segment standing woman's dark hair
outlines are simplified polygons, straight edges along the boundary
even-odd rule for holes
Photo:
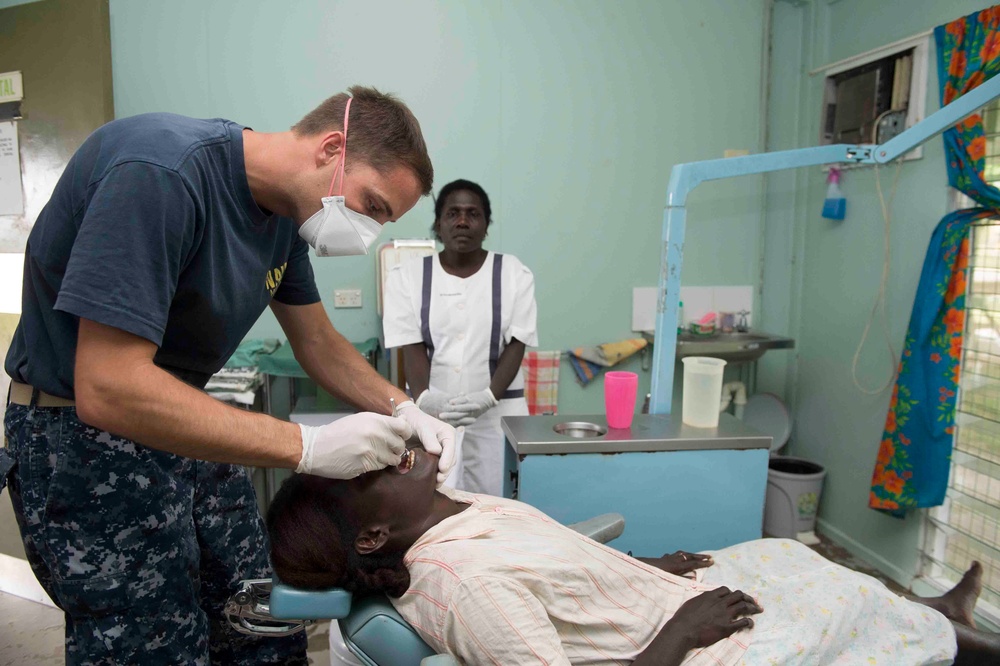
[[[473,193],[480,199],[486,221],[487,227],[492,223],[492,214],[490,201],[488,196],[484,189],[477,183],[463,179],[459,179],[449,183],[442,187],[435,199],[435,218],[432,227],[436,237],[440,240],[437,229],[437,225],[442,215],[445,203],[449,195],[455,192],[465,190]]]

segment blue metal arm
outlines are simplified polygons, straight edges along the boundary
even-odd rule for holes
[[[677,318],[686,218],[685,204],[688,194],[702,182],[809,166],[842,163],[866,164],[885,163],[901,156],[947,129],[1000,95],[1000,76],[995,76],[882,145],[855,145],[841,144],[682,164],[673,167],[668,188],[662,235],[656,323],[654,340],[650,412],[656,414],[670,414],[671,408],[676,346]]]

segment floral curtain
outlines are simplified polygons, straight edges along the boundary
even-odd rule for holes
[[[973,199],[980,207],[953,212],[942,219],[932,236],[920,279],[872,479],[869,506],[901,517],[907,509],[940,505],[945,497],[949,473],[964,326],[966,279],[969,251],[969,228],[976,220],[1000,214],[1000,190],[984,182],[986,140],[981,116],[975,113],[944,133],[948,183]],[[935,28],[941,104],[945,105],[1000,72],[1000,6],[995,6]]]

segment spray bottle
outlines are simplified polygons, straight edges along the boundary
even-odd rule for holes
[[[827,180],[828,184],[827,192],[822,211],[822,217],[833,220],[844,220],[846,212],[846,200],[839,187],[841,175],[841,170],[835,167],[830,167]]]

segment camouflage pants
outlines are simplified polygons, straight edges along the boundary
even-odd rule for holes
[[[223,605],[241,578],[269,578],[268,543],[247,469],[239,466],[202,462],[151,449],[82,424],[73,408],[43,408],[9,404],[5,416],[6,451],[0,448],[0,472],[7,466],[10,494],[27,555],[36,577],[66,617],[66,664],[306,664],[304,632],[285,638],[255,638],[233,631],[223,617]]]

